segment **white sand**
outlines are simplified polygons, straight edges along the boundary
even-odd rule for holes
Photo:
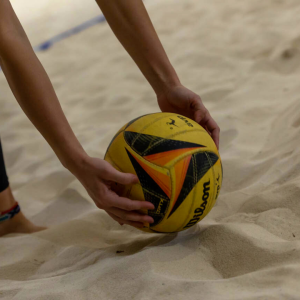
[[[146,5],[173,64],[177,70],[183,83],[200,95],[222,129],[221,150],[224,166],[224,184],[216,206],[202,223],[180,234],[168,235],[145,234],[130,227],[121,227],[95,206],[79,183],[60,164],[47,144],[27,119],[12,96],[2,74],[0,74],[0,129],[9,175],[15,195],[27,216],[38,224],[50,226],[49,230],[31,235],[15,235],[0,239],[0,299],[73,299],[213,299],[300,299],[300,148],[300,4],[298,0],[253,0],[249,1],[229,0],[178,0],[150,1]],[[153,93],[132,61],[119,44],[107,24],[100,24],[64,41],[39,56],[51,78],[67,116],[80,140],[90,155],[102,157],[113,135],[124,123],[137,116],[159,110]],[[13,3],[34,45],[99,13],[94,1],[48,0],[30,1],[14,0]]]

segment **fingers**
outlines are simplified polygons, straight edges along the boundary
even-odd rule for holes
[[[195,110],[194,117],[195,121],[202,125],[211,136],[215,143],[217,147],[217,149],[219,149],[219,145],[220,129],[216,122],[215,121],[211,116],[209,112],[205,107],[201,101],[201,100],[200,96],[198,100],[198,97],[195,101],[197,100],[197,104],[194,104],[193,106]]]
[[[120,223],[121,222],[125,223],[123,222],[130,221],[144,223],[153,223],[154,221],[152,217],[144,214],[139,213],[135,211],[128,211],[117,208],[111,208],[107,210],[110,214],[111,213],[121,219]]]
[[[105,171],[103,172],[102,173],[104,179],[119,183],[124,185],[128,185],[137,183],[138,182],[138,178],[136,175],[128,173],[123,173],[117,170],[111,165],[108,162],[105,167]]]
[[[144,226],[144,224],[140,222],[136,222],[128,220],[125,221],[120,218],[117,216],[109,212],[107,212],[109,216],[119,223],[121,225],[125,224],[135,227],[139,228],[143,228]]]
[[[145,201],[131,200],[127,198],[123,197],[113,197],[110,202],[111,206],[115,207],[128,211],[133,211],[147,209],[147,210],[151,210],[155,209],[155,207],[151,202]]]
[[[218,150],[219,150],[219,138],[220,128],[219,130],[215,129],[212,131],[212,137],[216,145]]]
[[[220,129],[219,127],[212,117],[210,116],[206,124],[206,126],[210,133],[212,138],[214,141],[218,149],[219,149],[219,145]]]
[[[114,182],[124,185],[132,184],[138,182],[138,179],[136,175],[123,173],[118,171],[109,163],[103,160],[91,158],[88,167],[90,168],[85,168],[80,172],[81,176],[80,178],[88,193],[94,201],[97,207],[110,213],[115,220],[121,225],[126,224],[138,227],[143,227],[143,223],[151,223],[155,221],[149,216],[138,212],[140,211],[151,210],[156,209],[152,203],[145,201],[136,201],[123,197],[119,197],[117,193],[111,188]]]
[[[147,223],[153,223],[154,221],[152,217],[138,212],[140,210],[146,210],[144,209],[151,210],[155,208],[155,207],[152,203],[145,201],[130,200],[130,199],[122,197],[118,197],[115,193],[109,200],[110,205],[111,206],[105,209],[108,213],[114,215],[112,216],[121,226],[121,223],[126,224],[137,227],[141,227],[140,224]]]

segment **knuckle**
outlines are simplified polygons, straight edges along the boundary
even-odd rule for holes
[[[108,190],[102,189],[99,194],[99,196],[100,194],[103,200],[104,198],[106,202],[110,200],[111,194],[111,192],[107,189]]]
[[[105,165],[101,171],[101,175],[104,177],[108,177],[110,173],[109,170],[110,169],[106,166]]]
[[[197,96],[197,100],[204,106],[201,98],[198,94]]]
[[[129,202],[125,204],[125,209],[129,211],[133,210],[134,208],[134,204],[131,202]]]
[[[206,120],[207,118],[207,111],[208,110],[204,109],[200,111],[199,112],[199,113],[201,120]]]
[[[219,133],[220,132],[220,128],[217,124],[214,129],[215,131]]]
[[[198,100],[199,101],[200,100],[201,102],[201,98],[199,94],[195,93],[193,93],[191,99],[194,100]]]

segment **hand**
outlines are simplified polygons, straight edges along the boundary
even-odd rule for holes
[[[98,208],[105,210],[115,221],[119,222],[120,225],[127,224],[136,227],[141,228],[145,225],[142,223],[152,223],[154,222],[153,218],[138,211],[146,208],[149,210],[156,209],[152,203],[145,201],[130,200],[130,199],[118,196],[112,189],[113,185],[116,183],[127,185],[138,183],[138,179],[136,175],[119,172],[114,168],[107,161],[87,156],[77,166],[72,168],[71,172],[75,175],[85,188],[90,196],[93,200]]]
[[[198,95],[181,85],[177,85],[177,86],[166,89],[165,91],[157,96],[158,103],[160,108],[163,112],[171,112],[180,114],[194,120],[198,123],[210,134],[216,145],[219,150],[219,141],[220,129],[219,127],[203,104],[201,99]]]

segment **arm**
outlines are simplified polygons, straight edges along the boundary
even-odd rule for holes
[[[219,133],[220,129],[207,110],[204,106],[199,96],[181,85],[180,81],[166,54],[153,26],[142,1],[143,0],[96,0],[112,29],[119,40],[130,55],[153,88],[157,96],[158,103],[162,111],[179,113],[193,119],[205,128],[212,137],[218,148],[219,142]]]
[[[144,209],[154,209],[153,205],[145,201],[134,201],[124,198],[119,197],[111,191],[107,183],[113,181],[125,184],[131,184],[137,182],[137,177],[132,174],[125,174],[117,171],[108,163],[102,160],[89,157],[84,150],[73,132],[63,112],[51,83],[45,71],[36,56],[22,27],[8,0],[0,0],[0,63],[9,84],[18,102],[28,117],[44,137],[52,148],[64,166],[72,172],[81,182],[98,207],[104,209],[110,214],[117,214],[118,220],[125,219],[123,223],[142,227],[144,222],[152,222],[152,218],[130,211]]]
[[[0,0],[0,60],[1,66],[13,93],[26,115],[45,138],[65,167],[71,167],[76,160],[85,157],[85,152],[75,136],[63,112],[51,83],[45,71],[37,58],[23,29],[9,2],[5,0]]]
[[[96,0],[116,36],[133,59],[156,93],[157,94],[161,94],[167,87],[179,85],[180,83],[179,79],[166,54],[153,26],[143,3],[142,0]]]

